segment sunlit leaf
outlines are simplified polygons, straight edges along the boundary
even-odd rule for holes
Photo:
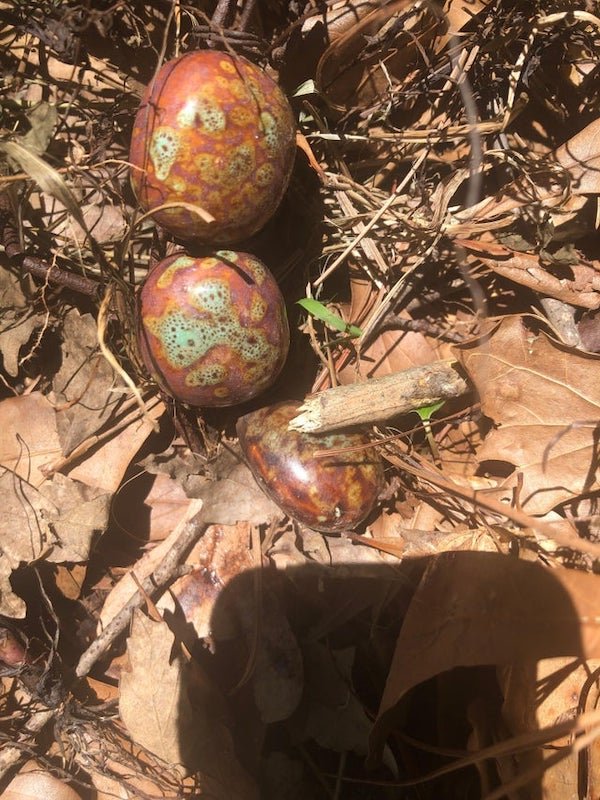
[[[347,323],[341,317],[330,310],[322,302],[309,298],[304,298],[296,302],[312,316],[320,320],[330,327],[346,334],[351,337],[358,337],[362,334],[362,330],[358,326]]]

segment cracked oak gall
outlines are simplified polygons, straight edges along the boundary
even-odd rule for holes
[[[209,256],[194,258],[180,252],[164,259],[151,270],[140,292],[138,307],[138,337],[140,353],[148,370],[161,388],[176,399],[194,406],[230,406],[250,400],[264,390],[275,380],[285,361],[289,346],[289,330],[284,301],[276,281],[265,265],[252,255],[222,249]]]
[[[313,529],[332,533],[352,529],[366,519],[375,506],[383,484],[383,464],[375,448],[363,448],[369,441],[365,435],[358,433],[343,433],[312,435],[288,430],[288,423],[298,412],[300,404],[296,402],[283,402],[247,414],[238,420],[237,430],[242,450],[258,483],[286,514]],[[330,455],[316,456],[317,451],[331,451]]]
[[[289,102],[279,87],[266,73],[243,57],[215,51],[193,51],[164,64],[146,90],[134,123],[130,149],[131,181],[140,204],[146,212],[168,203],[184,203],[199,207],[214,217],[214,222],[208,222],[189,208],[181,206],[156,211],[153,216],[157,223],[178,237],[217,244],[230,244],[248,237],[263,227],[278,207],[289,182],[295,155],[295,122]]]

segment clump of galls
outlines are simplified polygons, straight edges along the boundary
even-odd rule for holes
[[[186,203],[204,210],[214,218],[214,222],[206,222],[200,214],[182,206],[158,210],[152,215],[158,224],[180,238],[227,245],[245,239],[262,228],[278,207],[289,182],[295,156],[295,122],[288,100],[275,82],[262,70],[242,57],[216,51],[193,51],[164,64],[146,90],[134,123],[130,149],[131,181],[140,204],[147,212],[169,203]]]
[[[242,449],[250,468],[262,489],[291,517],[315,530],[332,533],[353,529],[366,519],[375,506],[383,484],[383,467],[381,459],[375,448],[367,448],[368,437],[358,432],[318,435],[301,433],[288,428],[289,423],[298,412],[300,404],[290,400],[251,412],[238,420],[237,431]]]
[[[270,271],[256,258],[249,254],[230,251],[217,251],[213,255],[197,258],[180,253],[166,258],[151,270],[140,293],[138,311],[138,339],[144,363],[155,380],[165,391],[180,401],[197,406],[229,406],[250,400],[265,389],[275,380],[285,361],[289,346],[289,329],[283,297]]]

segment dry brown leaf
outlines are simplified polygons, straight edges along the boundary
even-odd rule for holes
[[[497,424],[487,436],[477,455],[479,463],[491,460],[507,462],[515,466],[515,470],[503,484],[505,499],[510,502],[513,488],[519,486],[519,503],[528,514],[544,514],[558,504],[577,497],[580,493],[595,490],[599,485],[596,473],[597,446],[596,441],[597,422],[600,412],[600,361],[598,357],[557,344],[544,334],[535,335],[528,331],[519,317],[507,317],[500,322],[489,338],[458,348],[457,353],[479,394],[483,412]]]
[[[68,455],[80,442],[103,426],[115,412],[122,399],[122,392],[112,369],[99,352],[96,322],[90,314],[81,315],[77,309],[72,309],[65,318],[63,327],[62,362],[59,372],[54,376],[53,386],[57,407],[57,423],[64,454]]]
[[[173,598],[178,603],[187,621],[200,639],[214,635],[212,616],[214,608],[223,590],[234,578],[256,565],[249,546],[250,531],[246,522],[235,525],[211,525],[185,561],[194,568],[191,573],[177,580],[172,586],[169,595],[165,594],[157,604],[160,609],[174,609]],[[226,625],[218,634],[228,639],[228,630]]]
[[[127,641],[127,650],[131,670],[122,672],[120,683],[119,713],[132,739],[169,764],[181,766],[183,773],[193,770],[198,764],[198,755],[195,751],[197,739],[194,729],[196,724],[187,695],[187,683],[184,671],[184,662],[179,654],[172,655],[175,637],[164,621],[157,622],[149,619],[141,610],[134,611],[131,632]]]
[[[508,665],[557,656],[570,655],[587,659],[600,657],[600,577],[559,567],[554,569],[494,553],[446,553],[433,558],[423,576],[403,622],[382,700],[374,734],[380,745],[394,722],[394,714],[402,698],[418,684],[455,667],[486,665]]]
[[[499,684],[503,695],[502,718],[513,735],[524,734],[552,726],[597,707],[599,698],[598,683],[593,677],[600,667],[599,659],[585,660],[569,657],[556,657],[535,662],[525,661],[498,670]],[[580,757],[575,753],[571,753],[555,764],[546,766],[540,780],[543,800],[578,800],[581,781]],[[508,783],[515,775],[540,764],[544,756],[544,748],[531,748],[498,760],[499,771],[503,783]],[[586,752],[587,797],[599,797],[600,739],[596,739]],[[553,747],[567,747],[572,737],[566,736],[553,742]]]
[[[61,454],[61,448],[56,426],[55,411],[52,405],[45,396],[38,392],[6,399],[0,402],[0,428],[2,435],[0,450],[0,465],[13,471],[36,487],[45,481],[43,467]]]
[[[596,119],[555,151],[554,156],[555,162],[568,171],[570,180],[569,190],[576,195],[600,193],[600,119]]]
[[[201,474],[202,467],[193,455],[172,451],[145,459],[141,465],[150,473],[164,473],[180,483],[188,497],[202,498],[205,504],[203,513],[206,523],[221,525],[234,525],[239,522],[250,523],[258,525],[285,516],[279,508],[260,488],[254,479],[251,472],[236,454],[224,449],[210,468],[211,478]]]
[[[485,199],[474,206],[460,210],[449,223],[447,230],[449,234],[467,237],[477,230],[489,231],[505,227],[519,216],[523,207],[541,207],[548,210],[556,228],[569,221],[583,205],[587,195],[600,194],[600,119],[594,121],[558,148],[540,163],[540,172],[518,180],[508,185],[495,197]]]
[[[353,752],[359,755],[366,755],[369,734],[372,726],[372,722],[364,707],[352,690],[352,671],[355,655],[355,647],[336,650],[319,642],[306,642],[302,650],[306,676],[306,707],[301,717],[300,732],[304,738],[311,738],[325,748],[340,752]]]
[[[48,560],[55,563],[66,562],[86,562],[89,558],[91,546],[94,538],[104,532],[108,523],[111,499],[111,495],[94,489],[61,474],[57,474],[41,488],[45,495],[55,506],[58,511],[49,518],[57,540],[48,556]]]
[[[104,531],[108,518],[110,503],[110,495],[96,495],[86,487],[61,475],[54,476],[53,480],[43,484],[40,490],[8,470],[4,470],[0,476],[0,493],[3,503],[3,513],[0,517],[0,539],[2,543],[2,553],[0,559],[0,613],[20,617],[24,615],[25,607],[22,601],[13,594],[8,578],[11,572],[21,564],[28,564],[42,558],[55,563],[66,562],[82,562],[88,559],[93,536]]]
[[[251,527],[247,522],[234,525],[211,525],[186,559],[194,568],[191,573],[179,579],[158,602],[159,609],[182,613],[187,624],[192,626],[196,635],[201,638],[209,637],[218,650],[219,644],[229,640],[245,640],[247,649],[241,648],[239,671],[240,679],[250,652],[252,670],[250,674],[256,706],[264,723],[287,719],[297,707],[303,690],[302,660],[296,639],[278,599],[264,582],[258,583],[259,574],[255,568],[256,558],[250,549]]]
[[[194,501],[187,496],[179,482],[169,478],[166,474],[159,473],[155,477],[149,493],[145,499],[145,504],[150,510],[150,520],[149,541],[155,542],[164,540],[188,513],[189,506]]]
[[[117,432],[92,449],[68,472],[71,477],[89,486],[98,488],[112,493],[116,492],[132,460],[154,429],[154,422],[160,418],[164,412],[164,404],[152,401],[146,405],[144,417],[132,419]],[[134,407],[133,416],[138,416],[138,408]]]
[[[287,615],[280,602],[280,596],[268,587],[261,587],[259,595],[254,579],[255,573],[242,576],[248,586],[252,586],[252,595],[240,595],[236,607],[237,622],[247,643],[248,651],[255,653],[251,674],[254,700],[263,723],[270,724],[289,719],[299,706],[304,688],[304,663],[296,636]],[[256,621],[260,617],[260,627]],[[212,624],[216,627],[214,616]]]
[[[16,775],[5,788],[2,794],[3,800],[38,800],[42,798],[46,800],[81,800],[81,796],[71,787],[51,774],[32,763]]]
[[[444,7],[444,11],[449,29],[448,34],[457,34],[472,21],[474,17],[489,5],[490,0],[446,0]],[[446,42],[448,38],[442,37],[438,47]]]
[[[82,247],[88,239],[88,231],[97,242],[104,245],[123,240],[128,228],[123,209],[105,202],[103,204],[95,203],[87,203],[81,206],[81,213],[86,227],[82,228],[73,218],[63,218],[64,206],[58,202],[52,204],[49,213],[43,217],[55,236],[65,236],[70,242]],[[61,221],[53,225],[53,220],[57,217],[62,217]]]
[[[131,575],[134,574],[138,582],[141,582],[150,575],[169,551],[180,535],[182,529],[202,508],[202,500],[193,500],[187,507],[184,515],[172,529],[168,536],[155,547],[144,554],[136,563],[115,585],[106,598],[99,619],[99,629],[106,627],[128,602],[137,590],[138,584]]]
[[[378,4],[377,0],[339,0],[321,13],[309,17],[300,28],[304,35],[316,27],[323,26],[324,41],[333,41],[350,29],[367,14],[377,8]]]
[[[569,304],[590,309],[600,308],[600,262],[580,261],[574,264],[556,264],[551,272],[540,255],[511,249],[497,242],[456,239],[456,244],[471,253],[476,254],[477,261],[500,275],[521,285],[526,286],[541,295],[555,298]]]
[[[196,692],[193,706],[188,695],[189,671],[175,646],[175,637],[165,622],[152,621],[140,611],[135,611],[127,648],[131,670],[121,674],[119,708],[122,720],[133,739],[182,774],[191,771],[196,772],[204,795],[220,800],[256,800],[257,794],[253,782],[240,765],[234,752],[231,734],[216,715],[214,698],[206,696],[199,699]]]
[[[31,127],[25,134],[20,137],[20,141],[26,149],[37,155],[42,155],[47,149],[52,139],[58,120],[58,112],[55,105],[43,101],[32,108],[27,115],[28,122]]]
[[[38,70],[44,69],[49,81],[56,86],[73,86],[73,95],[77,94],[79,101],[91,103],[92,107],[98,103],[98,99],[104,96],[111,97],[116,91],[127,91],[141,96],[144,89],[142,84],[119,70],[105,57],[100,58],[90,53],[86,54],[86,59],[89,69],[85,69],[80,66],[65,62],[51,55],[43,56],[44,64],[40,65],[40,52],[38,47],[32,46],[32,39],[30,34],[15,36],[13,31],[10,43],[13,58],[22,60]],[[29,88],[27,99],[33,104],[41,100],[43,93],[43,87],[35,80]]]
[[[34,310],[22,291],[19,279],[6,269],[0,269],[0,352],[4,369],[11,377],[16,377],[19,372],[19,356],[22,347],[29,342],[34,331],[44,325],[45,315]]]
[[[202,493],[205,504],[203,512],[206,521],[214,524],[231,525],[241,522],[256,524],[263,524],[276,519],[281,519],[284,515],[280,508],[262,491],[248,468],[245,464],[238,463],[217,481],[207,483]]]

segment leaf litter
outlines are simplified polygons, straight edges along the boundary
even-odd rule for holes
[[[552,798],[597,794],[598,542],[598,353],[595,315],[600,305],[598,98],[600,22],[585,2],[552,14],[541,3],[463,2],[220,3],[166,10],[148,4],[49,5],[30,0],[1,6],[9,23],[1,34],[4,84],[0,136],[0,497],[0,650],[3,715],[0,778],[3,797],[47,784],[57,797],[383,797],[417,784],[420,797],[497,797],[522,789]],[[275,219],[249,245],[273,269],[285,294],[294,334],[289,364],[262,404],[322,392],[323,403],[340,386],[372,381],[372,419],[377,419],[377,379],[454,360],[469,388],[447,399],[423,425],[414,411],[371,426],[372,439],[386,462],[386,486],[368,525],[335,537],[304,529],[281,512],[257,487],[232,436],[239,410],[195,411],[175,406],[148,381],[132,343],[134,296],[152,264],[178,247],[136,212],[128,182],[127,143],[139,97],[162,59],[204,45],[235,50],[272,69],[295,104],[300,148],[290,189]]]

